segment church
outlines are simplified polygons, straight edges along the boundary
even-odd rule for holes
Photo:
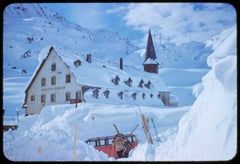
[[[158,73],[158,68],[159,62],[158,64],[157,59],[154,46],[152,38],[151,32],[149,29],[149,32],[148,37],[146,50],[145,54],[145,58],[143,63],[144,69],[144,71],[151,73]]]

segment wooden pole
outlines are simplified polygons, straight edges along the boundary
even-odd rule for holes
[[[145,133],[148,143],[153,144],[152,138],[149,130],[148,124],[144,115],[142,113],[142,119]]]
[[[147,140],[149,142],[147,143],[153,144],[153,142],[149,129],[148,124],[144,115],[144,114],[141,113],[141,111],[140,106],[136,104],[138,107],[138,109],[140,113],[143,125],[144,132]]]
[[[76,99],[75,112],[75,121],[74,134],[74,159],[76,162],[76,137],[77,133],[76,135],[77,127],[77,92],[76,94]]]
[[[74,159],[76,162],[76,132],[77,126],[76,121],[75,119],[75,123],[74,134]]]

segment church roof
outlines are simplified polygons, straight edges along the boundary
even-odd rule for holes
[[[145,58],[144,63],[149,59],[155,60],[157,57],[156,56],[155,49],[153,43],[151,32],[149,29],[149,32],[148,37],[146,50],[145,54]]]

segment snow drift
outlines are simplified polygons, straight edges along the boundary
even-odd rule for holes
[[[179,124],[179,130],[176,136],[176,140],[174,142],[174,146],[166,153],[167,157],[160,157],[164,154],[160,154],[158,159],[171,160],[230,160],[235,157],[237,146],[237,114],[236,83],[237,76],[236,69],[236,27],[226,30],[230,35],[225,35],[226,31],[223,32],[217,37],[221,40],[210,46],[218,48],[208,57],[208,65],[212,67],[211,71],[202,79],[203,89],[201,93],[193,105],[191,110],[186,114],[184,115]]]
[[[115,123],[122,134],[128,134],[136,124],[141,124],[141,119],[138,111],[138,107],[129,105],[113,105],[89,103],[78,104],[77,110],[74,104],[58,105],[48,106],[44,107],[40,114],[21,118],[19,122],[19,128],[14,131],[10,130],[4,133],[4,143],[3,148],[5,157],[12,161],[74,161],[74,128],[75,120],[77,121],[76,136],[77,136],[76,147],[76,161],[112,161],[116,159],[110,158],[105,154],[96,150],[83,142],[89,138],[115,135],[116,132],[112,124]],[[189,109],[189,107],[185,107],[172,109],[147,107],[141,107],[141,111],[145,114],[147,118],[153,118],[160,133],[161,132],[176,127],[179,120]],[[153,157],[148,150],[153,150],[150,145],[147,144],[143,130],[140,125],[133,133],[137,136],[139,143],[139,147],[129,154],[138,154],[134,159],[130,158],[129,159],[125,158],[120,160],[145,160],[143,159],[153,160],[147,156]],[[149,126],[151,131],[153,131],[153,127]],[[142,153],[144,153],[146,157],[144,157]],[[164,133],[161,133],[162,138]],[[139,156],[143,156],[140,159]]]

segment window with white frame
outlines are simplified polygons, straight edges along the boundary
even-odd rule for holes
[[[56,100],[56,94],[51,94],[51,102],[55,102]]]
[[[56,71],[56,63],[52,63],[51,67],[51,71]]]
[[[41,86],[46,86],[46,80],[47,79],[43,78],[41,80]]]
[[[46,100],[46,97],[43,93],[43,95],[41,95],[41,101],[43,104]]]
[[[56,84],[56,77],[54,76],[52,77],[51,78],[51,84],[54,85]]]
[[[70,101],[71,95],[71,93],[69,92],[67,92],[65,98],[66,101]]]
[[[32,104],[33,103],[35,102],[35,95],[31,95],[30,99]]]
[[[71,76],[72,75],[68,74],[66,76],[66,83],[70,83],[71,81]]]

